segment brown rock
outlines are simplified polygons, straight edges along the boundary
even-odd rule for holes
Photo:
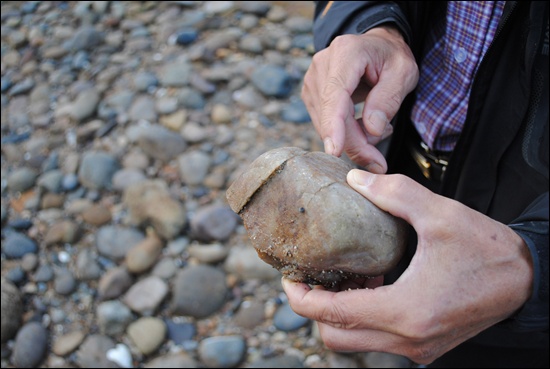
[[[52,225],[48,230],[44,238],[44,244],[48,246],[60,243],[72,243],[78,240],[80,232],[80,228],[78,224],[71,220],[61,220]]]
[[[106,300],[113,299],[117,298],[127,291],[133,283],[134,280],[132,276],[124,266],[109,269],[105,273],[101,278],[98,284],[98,297],[101,301]]]
[[[266,152],[255,160],[228,188],[227,199],[231,207],[242,219],[250,240],[261,259],[270,264],[292,280],[331,287],[348,278],[382,275],[392,269],[402,257],[406,243],[407,223],[381,210],[348,185],[346,179],[347,173],[353,168],[348,162],[322,152],[309,152],[293,147],[283,147]]]
[[[163,241],[153,232],[148,232],[147,237],[127,252],[126,259],[126,265],[130,273],[139,274],[149,270],[157,260],[161,253],[164,246]]]
[[[94,204],[82,212],[82,217],[84,221],[94,226],[100,226],[109,222],[112,220],[112,214],[108,208],[101,204]]]

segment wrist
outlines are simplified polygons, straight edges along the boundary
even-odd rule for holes
[[[365,32],[364,34],[367,35],[377,35],[385,37],[396,37],[403,41],[405,41],[404,35],[401,31],[395,24],[391,23],[384,23]]]

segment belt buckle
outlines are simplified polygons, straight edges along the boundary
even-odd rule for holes
[[[427,179],[431,180],[431,163],[417,150],[411,145],[411,150],[413,157],[414,160],[417,164],[422,173]]]
[[[419,149],[413,145],[411,145],[411,151],[414,160],[418,166],[425,178],[429,180],[433,180],[442,181],[446,168],[448,164],[448,160],[435,154],[428,146],[427,144],[420,140],[420,147],[422,150]]]
[[[445,159],[433,153],[433,151],[429,148],[427,144],[422,141],[421,140],[420,145],[428,157],[428,158],[432,160],[437,164],[441,165],[445,168],[448,164],[448,159]]]

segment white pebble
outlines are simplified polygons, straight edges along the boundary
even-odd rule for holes
[[[123,368],[133,368],[132,363],[132,357],[129,349],[126,345],[122,344],[117,344],[115,348],[111,349],[106,352],[106,358]]]
[[[69,253],[65,251],[60,251],[58,254],[58,259],[61,263],[65,263],[64,264],[69,262],[71,258]]]

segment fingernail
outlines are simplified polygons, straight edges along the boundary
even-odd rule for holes
[[[393,128],[389,128],[391,129],[386,129],[382,135],[380,137],[380,141],[387,139],[389,137],[393,134]],[[387,127],[393,127],[389,123]]]
[[[367,186],[371,184],[374,179],[374,175],[372,174],[367,171],[356,169],[352,169],[349,173],[351,181],[356,185],[361,186]]]
[[[331,138],[329,137],[328,137],[324,139],[324,145],[325,153],[332,155],[334,154],[335,149],[334,144]]]
[[[382,166],[377,163],[373,163],[369,164],[365,167],[369,172],[377,174],[383,174],[384,172],[384,170]]]
[[[291,285],[292,283],[296,283],[292,281],[287,278],[284,277],[284,275],[281,279],[281,283],[283,287],[284,288]]]
[[[379,136],[383,133],[385,129],[389,122],[385,113],[381,111],[376,110],[376,111],[371,112],[367,119],[367,120],[372,127],[374,132],[371,133]]]

